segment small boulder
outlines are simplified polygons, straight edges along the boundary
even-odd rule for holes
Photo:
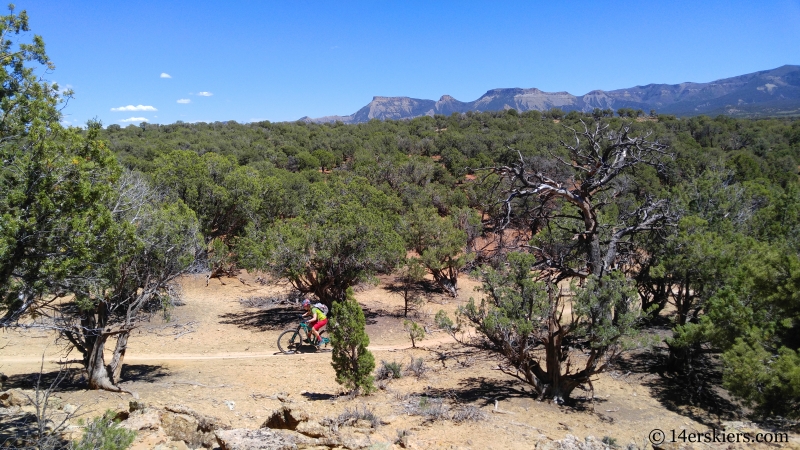
[[[298,424],[295,431],[306,436],[314,438],[331,437],[334,433],[327,427],[322,426],[322,425],[315,421],[306,421]]]
[[[167,441],[166,443],[160,444],[153,448],[153,450],[190,450],[190,448],[185,442],[181,441]]]
[[[0,407],[27,406],[31,405],[32,403],[29,397],[25,395],[23,391],[19,389],[10,389],[0,394]]]
[[[292,436],[287,435],[265,428],[261,428],[254,430],[241,429],[227,430],[216,430],[215,434],[221,450],[286,450],[298,448]]]
[[[198,422],[198,429],[204,432],[210,432],[219,429],[230,429],[229,425],[221,422],[221,420],[212,416],[207,416],[181,404],[173,404],[165,407],[165,410],[170,412],[189,415],[195,418]]]
[[[380,419],[380,424],[383,425],[389,425],[396,421],[399,418],[395,415],[389,415],[391,416],[384,417]]]
[[[161,425],[167,434],[174,440],[179,440],[184,441],[193,446],[199,446],[202,441],[203,433],[199,431],[199,422],[192,415],[176,413],[168,411],[163,411],[160,413]]]
[[[371,421],[363,419],[358,419],[352,425],[353,428],[364,430],[368,430],[373,428],[373,424]]]
[[[138,410],[129,415],[128,419],[120,423],[120,427],[135,431],[152,430],[158,430],[161,426],[161,418],[157,410],[145,410],[147,411]]]
[[[172,450],[190,450],[190,449],[186,443],[182,441],[173,441],[168,443],[169,446],[171,443]]]

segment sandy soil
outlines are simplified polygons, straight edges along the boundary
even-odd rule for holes
[[[643,449],[652,429],[701,432],[733,426],[730,420],[743,420],[721,391],[692,392],[653,371],[658,352],[648,351],[593,380],[594,393],[576,391],[577,403],[567,407],[534,400],[528,387],[498,369],[498,360],[486,353],[461,347],[444,333],[432,331],[433,315],[441,308],[451,313],[471,296],[477,283],[464,277],[460,282],[461,296],[457,300],[433,293],[412,319],[429,324],[429,336],[414,350],[402,324],[402,299],[388,288],[392,280],[384,277],[379,285],[360,289],[356,296],[365,309],[372,351],[377,361],[398,362],[407,367],[412,358],[423,358],[428,371],[420,379],[410,375],[388,382],[373,395],[353,398],[344,395],[336,381],[328,349],[285,355],[278,352],[276,340],[280,332],[295,325],[301,310],[286,306],[264,309],[245,307],[239,299],[286,293],[287,286],[258,284],[252,276],[244,274],[241,281],[231,278],[212,280],[207,288],[204,276],[188,276],[182,280],[185,305],[174,308],[170,322],[158,315],[130,338],[121,387],[137,393],[141,401],[154,405],[183,404],[202,413],[218,417],[235,428],[257,428],[281,402],[270,398],[279,392],[308,403],[314,414],[321,418],[337,416],[346,409],[368,408],[386,422],[371,435],[372,441],[393,449],[399,429],[410,432],[409,446],[419,448],[531,449],[542,435],[555,441],[569,434],[580,437],[612,438],[621,448],[631,443]],[[39,331],[0,333],[0,371],[9,376],[7,387],[30,388],[37,378],[44,354],[44,372],[52,375],[59,368],[55,362],[64,355],[50,334]],[[77,405],[90,417],[108,409],[126,409],[131,395],[84,390],[78,370],[72,380],[64,383],[59,395],[65,403]],[[485,418],[476,422],[428,421],[425,417],[405,414],[403,406],[410,396],[441,398],[453,411],[469,404],[486,412]],[[800,447],[794,433],[791,446]],[[495,405],[505,413],[494,413]]]

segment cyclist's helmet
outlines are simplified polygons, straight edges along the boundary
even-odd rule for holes
[[[302,307],[309,306],[311,303],[309,299],[304,299],[302,303]]]

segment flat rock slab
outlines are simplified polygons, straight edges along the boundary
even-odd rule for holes
[[[298,447],[293,437],[264,428],[253,430],[242,429],[226,430],[216,430],[215,434],[221,450],[282,450],[297,449]]]

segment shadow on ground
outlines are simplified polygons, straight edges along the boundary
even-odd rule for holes
[[[60,370],[56,370],[48,372],[35,372],[12,375],[8,376],[8,380],[3,385],[3,389],[12,389],[12,388],[29,390],[36,389],[38,383],[39,389],[44,390],[52,387],[53,390],[70,392],[83,390],[87,389],[85,374],[83,368],[71,367],[65,367]]]
[[[125,364],[122,369],[121,378],[123,382],[136,382],[155,383],[161,379],[171,375],[169,371],[166,367],[158,365],[144,365],[146,364],[131,365]]]
[[[642,385],[650,390],[652,394],[666,408],[681,415],[689,417],[709,427],[719,426],[720,422],[731,420],[742,420],[742,410],[722,387],[722,377],[719,361],[711,354],[698,355],[690,373],[678,373],[670,370],[667,364],[668,352],[663,348],[657,348],[637,354],[620,361],[616,365],[619,371],[654,375],[643,380]]]
[[[324,400],[330,400],[336,397],[335,395],[324,393],[319,393],[305,392],[300,395],[311,401]]]
[[[291,328],[297,325],[303,312],[299,307],[291,306],[276,306],[261,309],[228,313],[220,315],[220,323],[236,325],[241,328],[253,331],[273,331]],[[398,318],[403,316],[403,309],[401,308],[395,311],[389,311],[385,309],[374,309],[361,305],[365,316],[366,325],[374,325],[378,323],[380,317],[385,317]]]
[[[470,377],[462,380],[459,384],[459,388],[444,389],[428,386],[422,394],[432,397],[450,398],[471,403],[475,403],[482,406],[493,405],[495,400],[501,401],[511,398],[529,398],[531,394],[522,389],[522,385],[518,381],[512,380],[504,380],[488,379],[484,377]]]
[[[82,368],[70,367],[48,372],[34,372],[9,376],[3,386],[5,390],[15,388],[29,390],[35,390],[38,384],[40,390],[50,389],[59,392],[74,392],[88,389],[85,372]],[[169,372],[165,367],[158,365],[137,365],[123,364],[121,375],[121,382],[140,382],[153,383],[164,377],[169,376]]]
[[[402,317],[402,313],[398,314],[389,311],[384,309],[373,309],[366,307],[362,305],[362,309],[365,317],[365,325],[375,325],[379,323],[380,319],[384,319],[388,318],[395,319],[399,317]]]
[[[41,440],[37,439],[39,432],[37,417],[33,413],[10,414],[4,414],[0,413],[0,448],[34,449],[35,448],[71,448],[68,441],[67,441],[57,434],[50,435]],[[52,418],[58,420],[57,416]]]
[[[263,309],[255,311],[246,311],[222,314],[220,323],[236,325],[244,329],[258,331],[279,330],[295,326],[299,323],[302,311],[295,307],[272,307],[274,308]]]

